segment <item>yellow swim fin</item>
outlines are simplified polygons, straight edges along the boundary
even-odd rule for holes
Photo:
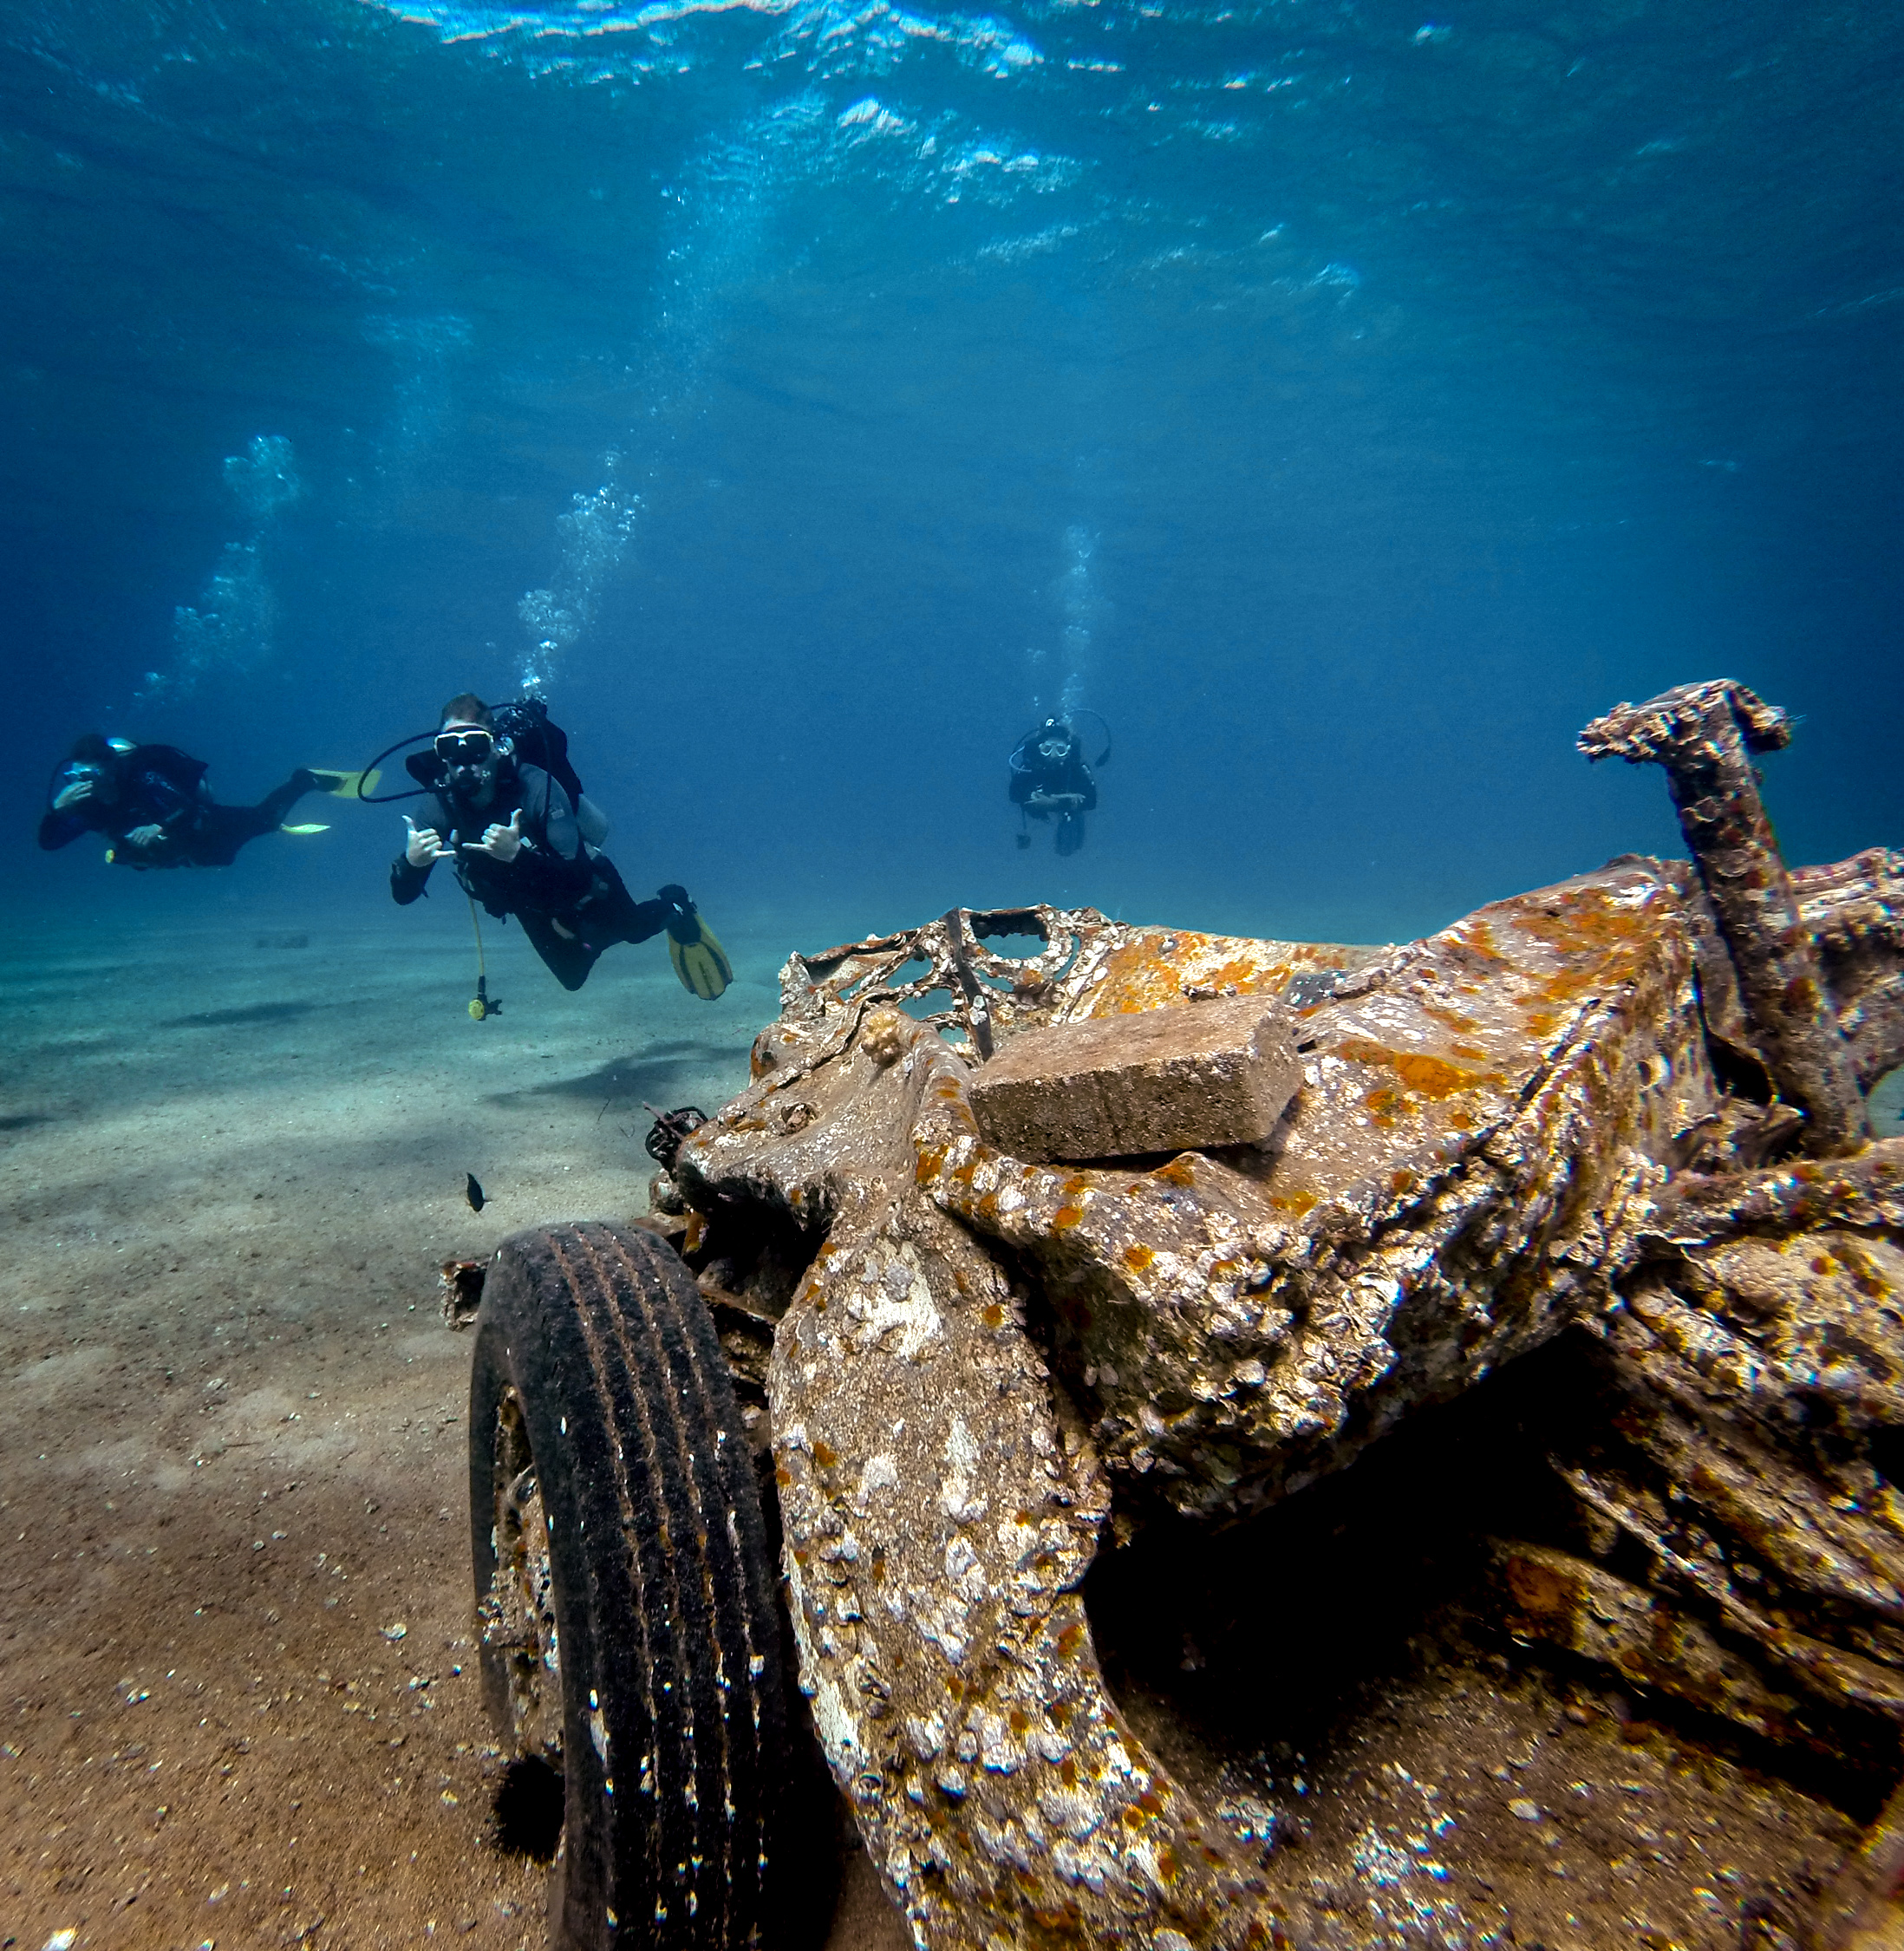
[[[279,831],[286,834],[300,836],[316,834],[331,830],[328,825],[318,823],[302,824],[281,825]]]
[[[689,943],[680,942],[670,933],[668,939],[669,957],[675,974],[682,986],[702,1001],[718,1000],[733,979],[733,970],[724,949],[710,927],[697,914],[694,917],[699,925],[698,939]]]
[[[306,768],[318,782],[317,790],[331,796],[349,799],[367,796],[375,792],[381,774],[376,770],[344,772],[333,768],[311,767]]]

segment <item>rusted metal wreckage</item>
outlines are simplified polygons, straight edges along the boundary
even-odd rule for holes
[[[489,1276],[473,1414],[474,1529],[494,1699],[514,1745],[565,1768],[564,1942],[728,1943],[772,1936],[796,1904],[774,1882],[783,1657],[883,1886],[919,1947],[1595,1944],[1873,1945],[1904,1941],[1898,1777],[1904,1661],[1904,1139],[1871,1140],[1865,1093],[1904,1060],[1904,854],[1787,872],[1761,809],[1751,757],[1788,738],[1786,718],[1735,683],[1706,683],[1614,711],[1581,734],[1585,753],[1665,767],[1693,860],[1638,858],[1484,908],[1431,937],[1385,949],[1218,937],[1048,908],[969,913],[790,962],[747,1090],[679,1142],[658,1196],[692,1275],[647,1232],[587,1226],[516,1237]],[[1185,1077],[1233,1123],[1197,1145],[1171,1124]],[[1139,1135],[1118,1156],[1067,1153],[1065,1135],[1100,1115]],[[743,1433],[773,1465],[764,1510],[753,1505]],[[783,1615],[764,1569],[777,1525]],[[1006,1100],[1011,1067],[1049,1091]]]

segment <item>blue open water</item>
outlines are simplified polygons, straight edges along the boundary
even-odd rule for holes
[[[681,879],[713,917],[750,916],[795,942],[1026,897],[1254,934],[1386,938],[1434,928],[1485,899],[1677,838],[1656,777],[1588,769],[1570,741],[1588,716],[1677,681],[1731,674],[1805,717],[1769,786],[1789,852],[1810,860],[1900,838],[1900,453],[1904,451],[1904,17],[1881,7],[1339,0],[1027,0],[989,11],[831,0],[584,0],[544,8],[327,0],[15,1],[0,23],[0,604],[14,761],[0,790],[0,877],[19,915],[357,912],[406,939],[382,885],[396,818],[345,808],[318,839],[261,841],[224,875],[127,877],[31,845],[49,767],[81,728],[177,742],[211,760],[220,796],[250,799],[297,762],[357,763],[460,690],[543,689],[616,831],[610,848],[637,892]],[[1104,714],[1117,738],[1084,851],[1015,848],[1003,759],[1035,714],[1070,701]]]

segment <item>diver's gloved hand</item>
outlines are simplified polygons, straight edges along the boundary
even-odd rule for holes
[[[404,815],[404,820],[408,832],[405,848],[405,858],[411,867],[421,870],[430,867],[446,851],[440,835],[433,828],[418,829],[409,816]]]
[[[657,890],[657,897],[668,904],[670,911],[665,923],[671,964],[682,986],[703,1001],[717,1000],[731,982],[733,970],[721,943],[703,920],[683,887],[671,883]]]

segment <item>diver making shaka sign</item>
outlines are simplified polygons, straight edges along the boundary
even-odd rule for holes
[[[430,785],[415,817],[406,816],[405,851],[391,867],[392,897],[406,906],[422,895],[434,863],[447,858],[466,892],[493,917],[517,916],[535,949],[565,989],[579,989],[602,951],[616,942],[643,942],[666,929],[672,962],[684,986],[706,1001],[720,996],[733,976],[724,951],[681,886],[668,884],[652,900],[634,901],[613,864],[584,834],[583,822],[593,813],[547,771],[517,757],[481,700],[464,693],[445,707],[430,761],[411,763]],[[598,836],[606,828],[589,820]]]

